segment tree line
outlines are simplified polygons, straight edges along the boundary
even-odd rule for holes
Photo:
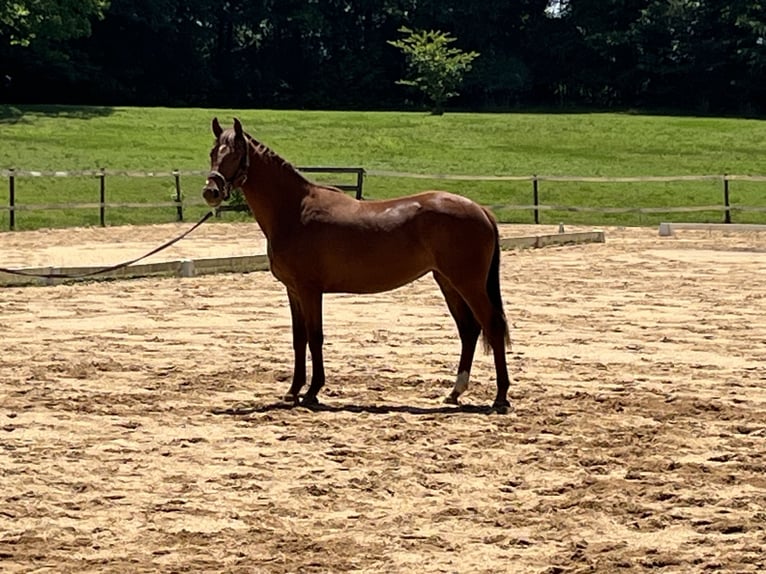
[[[337,0],[0,0],[0,91],[4,102],[115,105],[209,106],[344,109],[397,109],[422,107],[422,96],[403,82],[406,61],[394,45],[402,28],[443,31],[452,35],[458,48],[478,54],[451,106],[472,110],[504,110],[522,107],[578,107],[664,109],[694,113],[756,115],[766,113],[766,11],[761,0]]]

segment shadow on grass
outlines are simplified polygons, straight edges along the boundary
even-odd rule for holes
[[[5,104],[0,106],[0,123],[13,124],[23,122],[26,118],[37,117],[47,117],[88,120],[93,118],[109,116],[114,112],[114,108],[106,106],[78,106],[56,105],[11,105]]]

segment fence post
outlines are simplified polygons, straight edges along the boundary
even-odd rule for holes
[[[9,228],[12,232],[15,228],[15,169],[11,168],[9,171]]]
[[[100,225],[105,228],[105,174],[105,168],[102,167],[98,176],[100,181],[100,205],[99,209],[100,219]]]
[[[180,183],[180,174],[179,170],[175,169],[173,173],[175,180],[175,185],[176,193],[175,200],[177,203],[176,210],[177,208],[177,221],[182,222],[183,220],[183,214],[182,195]]]
[[[533,177],[533,203],[535,208],[534,211],[534,220],[535,224],[540,224],[539,217],[539,191],[538,178],[536,174]]]
[[[724,223],[731,223],[730,199],[729,194],[729,180],[727,174],[724,174],[723,178],[724,190],[724,204],[725,208]]]
[[[363,168],[360,168],[357,172],[357,176],[356,199],[360,200],[363,199],[363,188],[364,174],[365,172]]]

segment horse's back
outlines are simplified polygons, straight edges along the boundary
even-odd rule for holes
[[[391,199],[359,201],[348,196],[340,197],[333,195],[332,200],[335,204],[327,208],[325,220],[347,230],[355,229],[368,233],[406,231],[416,226],[421,232],[445,225],[449,227],[465,225],[492,229],[492,222],[484,208],[468,198],[445,191],[426,191],[420,193]]]
[[[494,244],[495,226],[492,216],[482,207],[468,198],[444,191],[429,191],[392,199],[372,201],[359,201],[352,198],[339,204],[337,210],[328,209],[323,219],[322,231],[318,233],[326,238],[333,237],[333,244],[340,242],[351,245],[374,255],[384,251],[395,251],[402,257],[416,257],[424,252],[433,255],[446,250],[474,250],[480,245]]]
[[[462,196],[440,191],[432,191],[393,199],[370,201],[359,201],[347,196],[318,194],[313,204],[307,205],[301,227],[293,238],[301,247],[291,250],[291,264],[301,266],[301,276],[309,277],[325,291],[340,292],[376,292],[388,290],[404,285],[431,271],[449,269],[449,273],[466,272],[484,272],[489,265],[494,247],[495,231],[491,217],[481,206]]]

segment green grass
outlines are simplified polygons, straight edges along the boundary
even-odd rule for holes
[[[74,170],[93,169],[159,171],[209,169],[208,153],[212,140],[210,121],[216,114],[226,126],[236,114],[243,122],[247,131],[295,165],[360,166],[369,169],[431,174],[617,176],[648,176],[739,174],[763,174],[762,154],[766,143],[766,121],[745,119],[657,116],[616,113],[570,113],[446,114],[442,116],[395,112],[323,112],[256,110],[18,106],[0,106],[0,167],[33,170]],[[540,182],[540,200],[542,204],[593,207],[715,205],[722,204],[722,182],[689,182],[626,184]],[[369,176],[365,179],[365,198],[392,197],[435,188],[458,192],[490,206],[532,204],[532,182],[489,182],[409,179]],[[98,178],[24,178],[17,178],[17,201],[20,205],[98,201]],[[660,221],[721,221],[721,212],[666,214],[610,214],[542,211],[542,221],[599,224],[653,225]],[[112,177],[107,177],[107,201],[153,202],[170,200],[175,191],[173,179]],[[98,210],[18,211],[17,229],[98,224]],[[173,222],[175,209],[107,209],[107,224]],[[734,205],[766,206],[766,183],[731,182],[731,200]],[[203,177],[182,178],[183,196],[197,201]],[[532,222],[532,212],[496,208],[502,221]],[[766,213],[734,213],[735,222],[766,222]],[[0,205],[8,205],[7,181],[0,180]],[[0,212],[0,229],[8,228],[8,212]],[[196,218],[203,208],[190,208],[188,218]]]

